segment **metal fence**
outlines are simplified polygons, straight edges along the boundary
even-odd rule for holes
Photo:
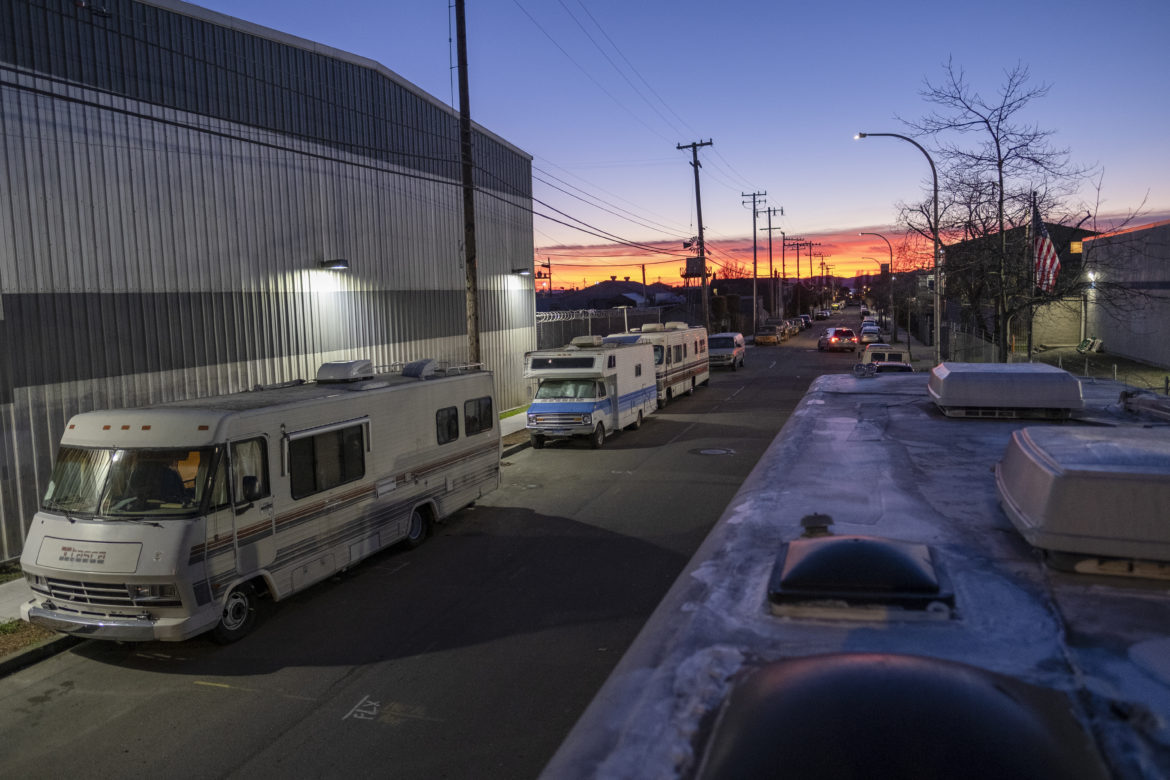
[[[632,327],[640,327],[646,323],[662,323],[664,307],[642,308],[538,312],[536,316],[537,349],[553,349],[569,344],[576,336],[597,335],[607,335],[625,331]]]

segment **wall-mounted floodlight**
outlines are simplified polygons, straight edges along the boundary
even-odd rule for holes
[[[345,259],[331,259],[327,260],[322,260],[318,262],[318,266],[320,269],[327,270],[340,271],[349,270],[349,262]]]
[[[525,276],[531,276],[533,272],[531,268],[515,268],[517,269],[512,269],[512,273],[516,275]]]

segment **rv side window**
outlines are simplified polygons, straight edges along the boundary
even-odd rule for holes
[[[458,415],[458,411],[455,406],[439,409],[436,413],[436,422],[437,444],[442,445],[459,439]]]
[[[365,474],[364,461],[365,446],[362,425],[355,425],[289,441],[290,488],[293,499],[306,497],[361,478]]]
[[[597,384],[596,398],[607,398],[607,391],[605,383],[603,381],[599,381]]]
[[[654,361],[655,365],[662,365],[664,361],[664,349],[662,345],[653,345],[654,355]],[[666,351],[667,355],[668,351]]]
[[[469,436],[492,429],[492,421],[493,413],[491,396],[468,400],[464,404],[464,425],[466,433]]]
[[[608,361],[607,368],[616,368],[616,355],[608,355]]]
[[[254,501],[270,496],[270,489],[267,454],[267,441],[261,437],[244,441],[233,442],[232,447],[233,498],[236,504]]]
[[[639,378],[642,374],[642,365],[642,363],[635,364],[635,376]]]
[[[675,345],[673,358],[675,363],[682,362],[683,357],[683,345]]]

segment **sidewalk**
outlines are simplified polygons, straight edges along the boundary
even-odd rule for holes
[[[33,597],[25,579],[21,578],[0,584],[0,624],[20,617],[20,606]]]

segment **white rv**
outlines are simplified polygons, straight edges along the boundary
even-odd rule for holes
[[[472,369],[436,369],[434,361],[418,361],[395,373],[375,374],[369,360],[323,364],[315,382],[294,382],[248,392],[139,408],[88,412],[74,416],[67,425],[43,502],[30,527],[21,562],[35,598],[21,608],[24,619],[55,631],[119,641],[181,640],[209,630],[218,642],[234,641],[252,629],[257,597],[283,598],[396,543],[420,544],[433,524],[499,487],[500,446],[491,372]]]
[[[525,377],[536,380],[534,399],[527,412],[527,426],[532,447],[540,449],[548,438],[586,437],[594,449],[602,447],[606,435],[621,428],[638,429],[645,417],[653,413],[657,405],[657,396],[653,349],[647,344],[604,344],[600,336],[576,337],[571,344],[561,349],[535,351],[525,355]]]
[[[668,322],[664,324],[654,323],[643,325],[640,330],[606,336],[607,343],[645,343],[653,345],[657,387],[658,405],[663,407],[678,395],[692,393],[697,385],[707,385],[710,375],[707,332],[705,328],[696,326],[692,327],[683,322]]]

